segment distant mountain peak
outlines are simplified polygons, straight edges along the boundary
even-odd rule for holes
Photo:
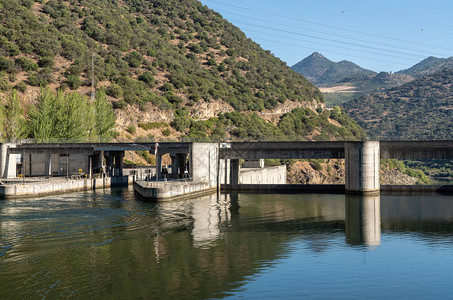
[[[364,69],[350,61],[344,60],[337,62],[333,62],[318,52],[315,51],[310,55],[290,68],[301,74],[313,83],[318,85],[336,83],[347,77],[360,74],[376,74],[373,71]]]

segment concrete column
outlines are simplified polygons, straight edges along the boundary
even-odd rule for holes
[[[106,159],[106,172],[107,176],[112,177],[113,175],[113,153],[107,151],[103,153]]]
[[[93,170],[97,170],[102,169],[104,173],[104,170],[105,172],[103,162],[104,152],[102,151],[97,151],[99,152],[95,152],[92,157],[92,166]]]
[[[190,171],[189,172],[191,177],[195,180],[204,180],[208,182],[211,188],[217,186],[218,174],[219,145],[216,143],[192,143],[190,147],[189,167]]]
[[[178,165],[179,167],[178,174],[183,175],[184,175],[186,168],[186,164],[187,154],[185,153],[178,153],[177,155]]]
[[[88,174],[88,178],[90,179],[92,178],[93,170],[93,157],[91,154],[89,157],[89,163]]]
[[[157,180],[161,180],[162,178],[162,157],[158,150],[156,157],[156,178]]]
[[[380,170],[380,151],[379,142],[375,141],[367,141],[363,142],[345,142],[345,159],[346,171],[345,186],[346,192],[355,192],[359,193],[376,192],[380,192],[380,184],[379,180]]]
[[[230,184],[239,184],[239,169],[240,171],[239,159],[231,159],[230,162]]]
[[[115,176],[123,176],[123,163],[124,151],[117,151],[115,154]]]
[[[45,175],[47,176],[51,176],[52,174],[52,158],[50,153],[49,152],[46,156],[45,165]],[[25,159],[23,163],[25,164]]]
[[[179,160],[177,156],[178,155],[173,153],[170,155],[171,159],[171,174],[175,175],[179,174]]]
[[[363,244],[367,246],[376,246],[380,244],[381,232],[380,196],[375,194],[366,194],[360,195],[346,194],[345,203],[345,214],[346,212],[345,227],[346,239],[349,244]]]
[[[0,178],[15,178],[16,176],[16,155],[12,155],[8,154],[8,148],[15,148],[17,144],[13,143],[1,143],[0,146]]]

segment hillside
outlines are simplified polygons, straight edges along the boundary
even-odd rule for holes
[[[384,92],[364,96],[344,104],[345,109],[367,132],[372,139],[385,140],[423,140],[450,139],[453,135],[453,69],[446,69],[439,72],[424,76],[411,82]]]
[[[328,106],[341,105],[356,98],[377,92],[381,92],[387,89],[400,86],[415,79],[411,75],[383,72],[375,74],[360,74],[351,76],[344,78],[337,83],[324,87],[319,88],[324,95],[325,101]]]
[[[273,139],[359,139],[364,133],[341,109],[331,111],[325,109],[321,92],[307,80],[287,67],[285,63],[261,48],[220,15],[195,0],[65,0],[20,1],[0,0],[0,91],[4,98],[14,89],[18,90],[25,105],[34,105],[41,86],[89,95],[92,76],[91,64],[95,65],[93,74],[96,89],[104,89],[116,115],[117,140],[193,139],[204,140],[215,140],[227,138],[246,140]]]
[[[365,75],[376,74],[373,71],[364,69],[349,61],[334,62],[328,59],[318,52],[315,52],[290,68],[302,75],[316,85],[327,85],[336,83],[347,77],[358,75]]]
[[[412,75],[410,76],[418,77],[434,73],[446,68],[453,68],[453,57],[447,58],[438,58],[431,56],[411,67],[407,69],[396,72],[399,74]]]

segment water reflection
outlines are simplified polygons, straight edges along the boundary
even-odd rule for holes
[[[407,238],[419,241],[423,232],[423,243],[434,241],[434,233],[439,244],[451,239],[453,232],[453,198],[437,196],[398,196],[318,195],[314,194],[292,195],[222,194],[162,203],[139,202],[130,191],[113,190],[93,193],[82,193],[0,202],[0,298],[55,298],[61,295],[68,297],[73,294],[79,298],[213,298],[233,294],[247,282],[297,254],[291,265],[300,264],[291,277],[303,282],[310,282],[310,278],[300,280],[303,276],[337,274],[329,269],[336,265],[341,272],[343,260],[352,259],[344,270],[360,268],[362,262],[349,258],[362,251],[369,256],[397,247],[385,247],[389,236],[398,234],[403,230]],[[347,273],[343,277],[352,283],[367,276]],[[284,289],[290,291],[298,285],[294,284]],[[363,251],[366,247],[375,247],[374,251]],[[318,270],[321,264],[325,266],[324,273]],[[348,257],[336,257],[348,251]],[[381,227],[386,238],[381,241]],[[313,258],[313,265],[305,264]],[[21,291],[19,297],[13,291]]]
[[[347,194],[345,197],[345,210],[346,214],[345,219],[345,227],[346,241],[352,245],[379,246],[381,239],[381,228],[380,195],[359,195]]]

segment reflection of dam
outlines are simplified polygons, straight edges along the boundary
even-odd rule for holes
[[[376,246],[380,244],[381,230],[380,195],[345,195],[345,210],[346,214],[345,219],[345,233],[347,242],[351,244],[363,244],[367,246]]]

